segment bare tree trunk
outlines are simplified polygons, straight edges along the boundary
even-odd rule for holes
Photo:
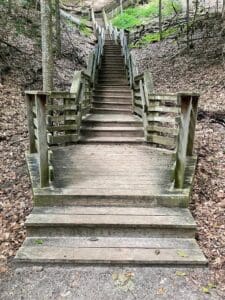
[[[55,25],[56,37],[56,53],[59,57],[61,54],[61,24],[60,9],[60,5],[59,0],[55,0],[55,23],[56,21]]]
[[[163,37],[162,34],[162,0],[159,0],[159,33],[160,39],[161,41]]]
[[[222,18],[224,18],[225,10],[225,0],[223,0],[222,11]]]
[[[8,0],[8,13],[11,14],[12,10],[12,0]]]
[[[187,38],[187,46],[189,49],[190,44],[189,35],[189,25],[190,13],[189,0],[185,0],[187,1],[186,14],[186,22]]]
[[[51,91],[53,87],[53,61],[52,40],[52,5],[51,0],[41,0],[41,20],[42,42],[42,58],[43,80],[43,91]]]
[[[120,0],[121,14],[123,13],[123,0]]]

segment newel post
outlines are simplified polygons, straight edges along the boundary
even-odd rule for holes
[[[188,140],[187,149],[187,156],[191,156],[193,155],[194,143],[195,133],[197,120],[198,106],[199,99],[200,95],[198,94],[193,94],[192,97],[192,107],[190,119],[189,130]]]
[[[40,181],[40,185],[41,187],[45,187],[49,186],[49,175],[48,154],[47,134],[46,117],[46,110],[47,94],[36,94],[35,97],[36,106],[37,110],[37,133],[38,137],[39,153],[39,163]]]
[[[180,104],[181,110],[181,114],[179,128],[179,132],[177,142],[176,162],[175,171],[175,188],[183,189],[184,184],[185,171],[186,163],[187,149],[189,142],[189,136],[190,136],[189,132],[190,122],[192,111],[192,95],[184,94],[178,94],[178,103]]]
[[[29,94],[29,92],[27,92],[25,93],[25,97],[27,112],[28,131],[29,135],[29,153],[37,153],[37,151],[35,141],[35,134],[34,119],[34,115],[35,99],[35,95],[33,94]]]

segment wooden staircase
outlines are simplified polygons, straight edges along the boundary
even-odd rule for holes
[[[28,155],[28,166],[30,173],[34,195],[35,206],[32,213],[27,219],[26,223],[27,231],[27,238],[15,257],[18,263],[43,264],[115,264],[174,266],[206,265],[207,261],[201,251],[195,240],[196,224],[187,206],[189,200],[193,169],[193,164],[184,190],[171,191],[170,171],[174,162],[174,156],[173,152],[156,149],[144,144],[143,124],[138,117],[132,114],[132,96],[126,74],[120,46],[107,39],[104,49],[102,63],[94,93],[91,112],[82,121],[80,144],[56,149],[52,151],[55,178],[50,187],[40,188],[39,159],[36,153]]]
[[[108,39],[105,43],[101,67],[99,71],[97,82],[94,90],[91,114],[86,117],[85,118],[82,123],[81,133],[82,137],[82,142],[114,142],[135,143],[144,142],[144,134],[142,121],[136,116],[132,115],[132,91],[129,86],[125,68],[124,60],[121,51],[121,47],[112,40]]]

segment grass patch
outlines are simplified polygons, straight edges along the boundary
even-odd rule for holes
[[[79,27],[80,32],[85,36],[88,37],[90,37],[91,33],[92,35],[92,30],[88,27],[86,25],[86,21],[87,20],[83,19],[82,18],[81,23]]]
[[[140,48],[145,46],[151,43],[158,42],[160,41],[160,37],[159,32],[155,32],[157,33],[152,33],[144,35],[139,41],[134,44],[133,42],[130,46],[132,48]],[[178,27],[172,27],[168,29],[163,31],[162,34],[162,36],[164,39],[174,35],[177,34],[177,33],[179,29]]]
[[[123,13],[118,15],[112,19],[112,25],[121,29],[130,29],[133,27],[147,23],[152,19],[153,19],[158,16],[158,0],[153,0],[148,4],[144,5],[140,5],[138,6],[126,9]],[[162,0],[162,17],[166,17],[170,16],[174,14],[174,7],[178,13],[182,10],[182,9],[181,5],[179,1],[180,0]]]

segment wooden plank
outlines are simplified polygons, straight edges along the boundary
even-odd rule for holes
[[[176,162],[175,175],[175,188],[178,188],[182,189],[184,185],[184,177],[185,171],[186,159],[188,140],[190,122],[192,107],[192,98],[190,99],[185,99],[181,98],[181,113],[182,113],[180,122],[178,139],[177,144]]]
[[[134,112],[140,116],[141,117],[142,117],[143,113],[142,109],[136,106],[135,106],[133,110],[134,110]]]
[[[50,132],[59,132],[72,130],[73,131],[77,130],[77,125],[75,124],[71,124],[73,125],[67,125],[51,126],[47,126],[47,130]]]
[[[151,122],[169,123],[172,123],[170,124],[175,125],[176,122],[175,118],[168,116],[158,116],[153,114],[155,113],[149,113],[148,116],[148,121]]]
[[[74,99],[72,100],[76,99],[76,93],[74,92],[56,91],[58,92],[52,92],[49,94],[49,98],[60,99],[72,99],[70,100]]]
[[[176,114],[180,113],[180,108],[178,107],[163,106],[159,106],[151,105],[148,107],[148,111],[150,112],[154,112],[169,113],[176,113]]]
[[[176,141],[176,139],[171,137],[156,135],[151,135],[153,134],[149,135],[148,134],[147,141],[149,142],[162,145],[170,147],[175,147]]]
[[[91,207],[75,206],[69,206],[65,207],[34,207],[32,214],[51,214],[58,215],[56,214],[77,215],[126,215],[133,216],[131,215],[148,216],[172,216],[191,217],[191,214],[189,210],[184,208],[177,208],[155,207],[151,208],[133,207],[95,207],[89,206]]]
[[[188,156],[192,156],[193,154],[194,142],[195,136],[195,132],[197,120],[198,109],[199,95],[197,96],[192,96],[192,108],[190,121],[189,128],[188,140],[187,149],[187,154]]]
[[[163,265],[167,264],[182,265],[190,264],[201,265],[205,265],[207,262],[199,248],[187,249],[182,248],[176,249],[164,249],[158,248],[154,249],[142,248],[108,248],[110,247],[98,248],[93,246],[89,248],[66,247],[62,245],[62,247],[55,246],[48,247],[44,245],[35,245],[37,246],[23,247],[17,254],[17,260],[35,263],[73,263],[91,264],[95,263],[104,264],[122,264],[120,263],[129,264],[138,264]],[[183,257],[178,253],[186,253]],[[160,250],[158,255],[156,250]]]
[[[79,138],[80,137],[76,134],[66,134],[68,135],[53,136],[49,136],[48,134],[48,143],[52,145],[57,144],[68,143],[77,142]]]
[[[129,227],[137,227],[135,226],[153,228],[155,227],[187,229],[195,229],[196,225],[191,215],[179,215],[175,216],[167,215],[160,216],[160,215],[155,216],[155,215],[148,216],[144,215],[114,215],[104,214],[106,215],[98,214],[94,215],[92,214],[88,215],[69,214],[36,214],[38,213],[29,215],[26,221],[26,226],[31,226],[44,227],[48,225],[55,226],[73,226],[77,225],[82,226],[92,226],[92,227],[104,225],[110,226],[110,225],[118,227],[120,226]]]
[[[54,110],[62,112],[64,111],[71,110],[77,110],[77,105],[72,104],[68,104],[66,105],[46,105],[46,109],[49,110]]]
[[[168,101],[176,102],[178,101],[178,97],[177,94],[149,94],[149,100],[152,101],[156,100],[161,101],[166,101],[170,102]]]
[[[148,131],[151,132],[158,132],[166,134],[177,135],[179,131],[179,129],[177,128],[166,127],[154,125],[149,125],[147,128]]]
[[[74,113],[73,115],[64,115],[54,116],[48,115],[48,118],[50,122],[56,122],[71,121],[77,121],[77,117]]]
[[[40,175],[40,185],[41,187],[45,187],[49,186],[49,179],[48,158],[48,149],[47,138],[46,117],[45,110],[46,100],[46,96],[38,95],[35,96],[35,101],[37,109],[37,130],[38,134],[39,154],[40,159],[39,164],[40,171],[39,169]]]
[[[144,73],[140,74],[139,74],[135,76],[134,77],[134,81],[137,82],[143,79],[144,79]]]
[[[36,153],[37,151],[37,149],[35,143],[34,118],[33,114],[33,110],[35,99],[33,95],[31,95],[25,94],[25,98],[27,111],[27,121],[28,125],[29,141],[29,152],[32,153]]]

